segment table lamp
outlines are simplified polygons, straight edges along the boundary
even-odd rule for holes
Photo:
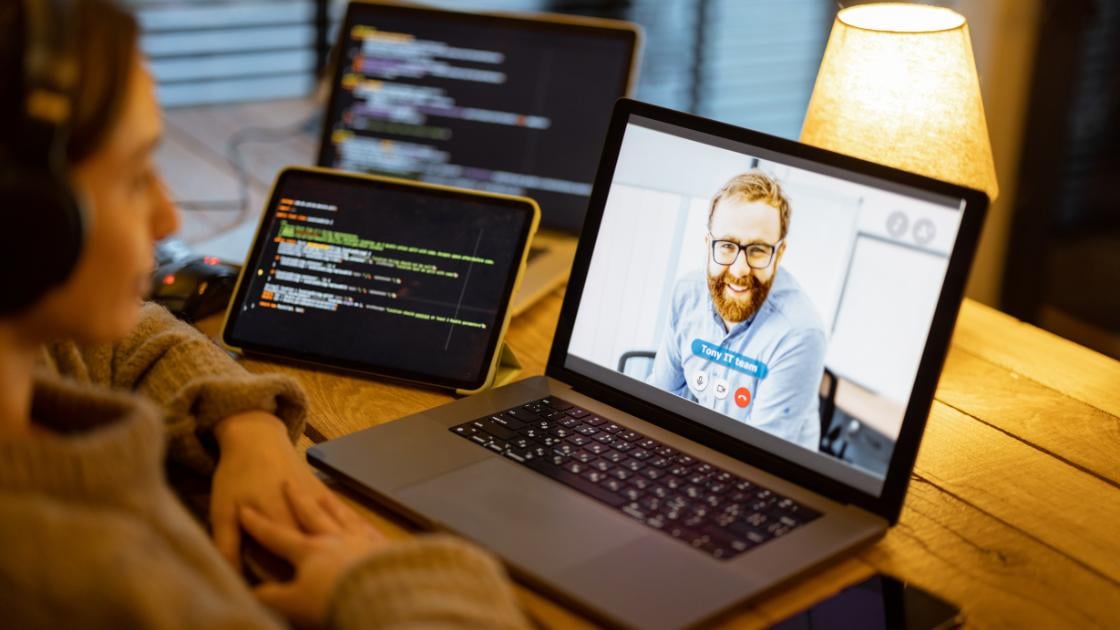
[[[804,143],[981,190],[994,200],[999,192],[967,23],[962,15],[946,8],[902,3],[878,3],[850,7],[839,11],[826,48],[800,137]]]

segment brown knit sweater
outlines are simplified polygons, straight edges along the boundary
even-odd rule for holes
[[[32,413],[36,428],[34,436],[0,441],[0,613],[5,627],[179,628],[282,627],[284,622],[260,605],[167,486],[163,476],[164,456],[199,469],[212,469],[214,461],[206,433],[220,417],[249,409],[263,409],[282,416],[294,436],[302,425],[304,402],[299,390],[286,378],[249,376],[207,340],[157,307],[147,306],[138,334],[112,348],[83,348],[62,344],[51,348],[49,366],[86,383],[47,374],[36,381]],[[526,627],[501,568],[485,553],[449,537],[427,537],[393,545],[345,574],[332,596],[329,626],[339,628],[378,627],[463,627],[518,628]],[[154,406],[137,396],[113,392],[95,382],[146,393],[171,411],[169,430]]]

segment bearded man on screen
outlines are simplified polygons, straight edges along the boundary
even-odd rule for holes
[[[816,310],[791,273],[781,268],[792,209],[777,180],[755,169],[731,178],[712,198],[705,241],[706,273],[700,271],[681,277],[673,291],[669,326],[655,357],[649,384],[715,410],[733,419],[816,451],[820,442],[819,391],[826,348],[826,334]]]

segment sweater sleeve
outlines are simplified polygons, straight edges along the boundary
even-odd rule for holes
[[[205,475],[212,474],[216,462],[212,430],[218,421],[240,412],[258,410],[273,414],[283,421],[293,442],[303,433],[307,405],[305,395],[293,379],[279,375],[253,375],[236,363],[227,353],[199,331],[175,318],[161,306],[148,302],[142,306],[139,323],[125,339],[115,344],[79,345],[72,342],[59,342],[47,346],[48,365],[63,375],[82,381],[131,391],[144,395],[164,410],[169,440],[169,457],[173,461]]]
[[[340,582],[332,597],[328,627],[340,630],[374,627],[396,629],[427,628],[464,628],[521,629],[530,627],[526,618],[519,608],[510,584],[503,570],[494,559],[475,547],[448,536],[429,536],[395,544],[351,570]]]
[[[236,575],[209,547],[204,534],[183,519],[169,531],[182,535],[184,523],[191,526],[191,541],[171,540],[126,512],[70,499],[62,502],[37,491],[3,495],[0,505],[0,540],[6,551],[0,555],[0,603],[4,610],[4,628],[86,628],[90,629],[141,628],[157,630],[200,628],[219,630],[283,630],[288,627],[282,619],[258,603]]]

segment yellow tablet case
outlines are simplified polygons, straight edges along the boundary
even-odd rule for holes
[[[380,181],[417,188],[441,190],[476,196],[514,200],[522,202],[531,207],[532,215],[528,235],[522,250],[513,288],[505,305],[505,314],[499,331],[496,349],[492,356],[485,380],[479,388],[471,390],[461,389],[453,390],[460,395],[468,395],[510,383],[521,371],[522,365],[504,339],[512,317],[510,303],[520,286],[527,265],[530,248],[540,222],[540,209],[535,200],[527,197],[475,190],[379,175],[361,174],[320,167],[288,166],[278,173],[266,198],[270,202],[274,195],[276,186],[284,173],[291,170],[313,172]],[[221,336],[223,345],[239,354],[244,354],[242,349],[230,346],[224,342],[234,304],[231,299],[224,318]],[[250,248],[233,292],[234,297],[239,294],[240,285],[251,262],[252,248]],[[266,210],[262,214],[252,243],[257,241],[269,215]]]

